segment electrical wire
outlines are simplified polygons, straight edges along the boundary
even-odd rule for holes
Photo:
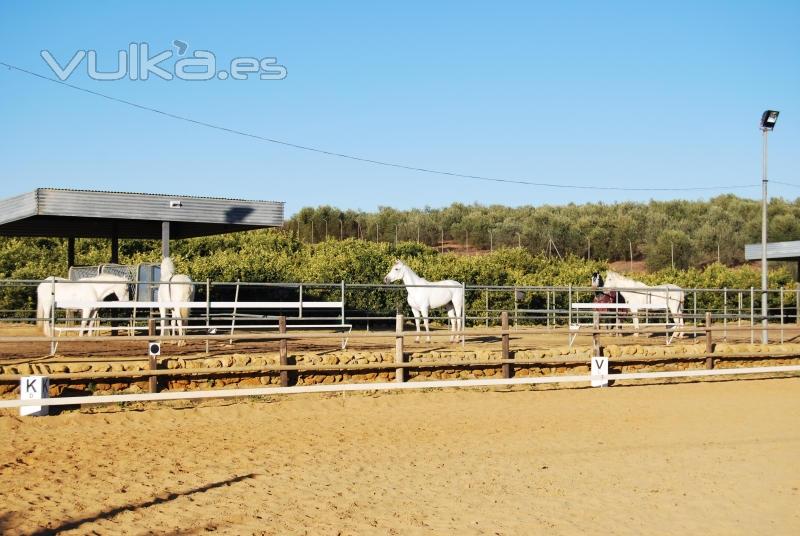
[[[595,186],[551,183],[512,178],[502,178],[447,171],[397,163],[342,153],[271,138],[183,116],[102,93],[71,84],[64,81],[48,77],[20,67],[0,61],[0,65],[14,71],[18,72],[98,97],[184,122],[241,136],[291,148],[369,164],[429,174],[491,182],[523,185],[549,188],[604,191],[657,192],[677,192],[746,189],[760,187],[756,184],[679,187],[651,187]]]

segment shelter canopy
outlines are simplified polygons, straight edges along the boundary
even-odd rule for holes
[[[284,203],[280,202],[174,195],[40,188],[24,194],[0,200],[0,236],[26,236],[80,238],[123,238],[160,239],[164,237],[163,224],[169,222],[169,238],[183,238],[219,234],[269,227],[283,226]]]
[[[786,242],[773,242],[767,243],[767,259],[778,261],[800,261],[800,241],[788,241]],[[745,245],[745,260],[761,260],[762,251],[761,250],[762,246],[760,242],[756,244],[749,244]]]

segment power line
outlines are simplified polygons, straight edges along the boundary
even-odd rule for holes
[[[796,184],[779,181],[770,179],[768,182],[775,184],[777,184],[791,187],[796,188],[800,188],[800,185]]]
[[[119,98],[71,84],[64,81],[52,78],[0,61],[0,65],[12,70],[85,93],[139,109],[196,125],[262,141],[311,152],[370,164],[430,174],[500,183],[515,184],[551,188],[607,191],[670,192],[724,190],[757,188],[758,184],[746,185],[683,187],[658,187],[654,188],[610,186],[593,186],[537,182],[523,179],[503,178],[467,174],[421,167],[367,158],[284,141],[198,120]]]

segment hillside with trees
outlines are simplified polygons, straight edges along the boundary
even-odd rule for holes
[[[521,247],[533,253],[564,257],[568,255],[612,261],[629,260],[644,261],[650,271],[674,266],[679,269],[704,266],[716,261],[729,266],[744,263],[744,244],[760,241],[760,201],[724,194],[707,201],[688,201],[684,200],[550,206],[529,206],[515,207],[454,204],[442,209],[427,208],[402,211],[383,206],[376,212],[341,210],[328,206],[302,209],[286,222],[285,229],[304,242],[318,242],[328,238],[359,238],[377,242],[414,241],[440,249],[466,252],[485,251],[503,247]],[[769,204],[769,240],[776,241],[800,239],[800,199],[790,201],[774,197]]]

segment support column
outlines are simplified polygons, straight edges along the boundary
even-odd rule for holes
[[[75,237],[69,237],[67,247],[67,259],[68,269],[73,266],[75,266]]]
[[[119,245],[118,232],[116,224],[112,225],[111,248],[111,255],[110,264],[119,264]]]
[[[166,258],[170,256],[170,222],[164,221],[162,224],[162,258]]]

